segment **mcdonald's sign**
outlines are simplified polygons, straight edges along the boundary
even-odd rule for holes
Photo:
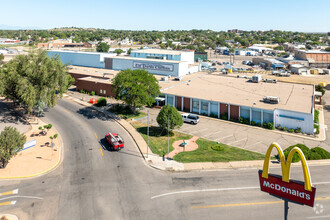
[[[300,148],[294,147],[289,153],[286,161],[283,151],[279,145],[274,142],[269,147],[266,154],[263,167],[263,171],[259,170],[259,175],[260,185],[261,191],[267,192],[275,196],[297,203],[307,205],[313,207],[315,198],[316,188],[311,186],[312,184],[309,169],[304,155]],[[297,152],[301,160],[303,170],[304,178],[304,182],[294,180],[290,180],[290,168],[293,156]],[[272,174],[268,174],[269,170],[269,165],[271,154],[271,152],[274,147],[277,149],[280,159],[281,166],[282,176]]]

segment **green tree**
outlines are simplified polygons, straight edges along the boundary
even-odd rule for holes
[[[113,51],[115,52],[113,53],[117,53],[117,55],[119,55],[124,52],[123,51],[122,49],[117,49]]]
[[[322,97],[325,93],[325,90],[320,84],[315,86],[315,90],[318,91],[322,93]]]
[[[132,50],[132,48],[129,48],[127,52],[128,55],[130,55]]]
[[[19,151],[23,149],[24,144],[26,141],[26,137],[24,134],[20,134],[16,128],[12,127],[5,127],[3,131],[0,134],[0,168],[5,168],[11,158],[16,155]]]
[[[31,113],[33,108],[36,107],[41,106],[40,102],[49,107],[55,106],[57,98],[57,93],[60,97],[65,92],[73,82],[73,78],[68,74],[66,65],[63,65],[58,57],[49,58],[46,52],[40,50],[36,53],[31,53],[27,55],[19,55],[7,63],[3,65],[0,71],[0,79],[3,84],[3,95],[8,99],[19,102],[25,109],[27,113]]]
[[[139,107],[143,105],[152,105],[155,101],[155,97],[160,94],[160,88],[157,79],[151,74],[145,70],[134,70],[129,69],[120,71],[112,81],[115,88],[116,98],[121,100],[125,102],[126,104],[130,106],[135,115],[136,107]]]
[[[166,49],[166,45],[162,43],[159,45],[161,49]]]
[[[0,64],[1,66],[4,62],[4,55],[2,54],[0,54]]]
[[[330,52],[330,47],[326,47],[325,50],[326,51]],[[1,61],[1,57],[0,59]]]
[[[183,121],[182,117],[176,108],[171,106],[167,104],[167,105],[162,108],[157,117],[157,122],[162,129],[165,130],[169,129],[169,131],[171,131],[175,128],[181,127],[183,123]]]
[[[97,52],[108,52],[110,48],[111,47],[107,44],[103,42],[99,42],[97,45],[97,49],[96,47]]]

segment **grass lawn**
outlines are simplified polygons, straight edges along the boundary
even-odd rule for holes
[[[229,146],[224,144],[219,144],[222,150],[220,151],[213,150],[211,147],[218,144],[216,142],[200,138],[196,142],[199,146],[197,150],[188,152],[180,153],[174,156],[174,160],[187,163],[190,162],[223,162],[234,161],[255,160],[264,160],[265,155],[234,147]]]
[[[149,129],[149,146],[152,152],[159,155],[160,156],[166,155],[168,151],[168,137],[167,135],[161,136],[160,135],[162,131],[159,127],[150,126]],[[177,132],[174,132],[174,135],[169,137],[169,149],[170,153],[174,148],[172,146],[173,142],[178,140],[189,139],[193,136]],[[137,130],[142,136],[145,140],[147,143],[147,126],[144,124],[140,122],[131,122],[131,123]]]

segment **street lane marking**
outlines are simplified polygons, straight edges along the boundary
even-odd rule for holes
[[[151,199],[153,199],[170,195],[179,194],[189,193],[202,192],[207,192],[222,191],[239,190],[254,189],[258,189],[261,187],[257,186],[259,187],[248,187],[232,188],[227,188],[211,189],[194,190],[181,191],[166,193],[158,195],[151,197]]]
[[[311,217],[307,217],[307,219],[313,219],[316,218],[314,219],[323,218],[330,218],[330,215],[326,216],[317,216]]]
[[[87,122],[83,121],[83,123],[87,126],[89,126]]]
[[[6,202],[0,203],[0,206],[11,205],[17,204],[16,203],[16,201],[10,201]]]
[[[44,198],[32,196],[9,196],[11,197],[1,198],[0,201],[3,200],[14,198],[24,198],[37,199],[41,200]]]
[[[9,195],[14,194],[18,194],[18,189],[14,189],[16,190],[7,191],[7,192],[0,193],[0,196]]]
[[[98,140],[98,137],[96,133],[94,133],[95,136]]]
[[[225,191],[238,190],[256,189],[258,189],[261,187],[259,186],[254,186],[250,187],[246,187],[230,188],[226,188],[210,189],[192,190],[180,191],[172,192],[161,194],[154,196],[151,197],[151,199],[153,199],[161,197],[173,195],[178,194],[192,193],[207,192]],[[330,182],[314,182],[313,185],[326,184],[330,184]],[[315,200],[329,199],[330,197],[323,197],[325,198],[320,197]],[[254,167],[253,169],[255,169]]]
[[[219,142],[222,138],[222,140],[233,136],[234,135],[227,135],[227,136],[219,138],[217,141],[219,140]]]
[[[272,204],[283,203],[283,201],[271,201],[269,202],[262,202],[246,203],[229,204],[210,205],[206,206],[192,206],[189,208],[194,209],[211,208],[224,207],[229,207],[244,206],[257,205]]]
[[[205,206],[192,206],[189,208],[194,209],[213,208],[224,207],[229,207],[244,206],[257,205],[261,205],[274,204],[283,203],[283,201],[271,201],[267,202],[260,202],[246,203],[228,204],[209,205]],[[330,199],[330,197],[322,197],[318,198],[315,198],[315,200],[326,200]]]
[[[100,146],[100,150],[102,157],[103,155],[103,151],[101,147]]]
[[[63,109],[63,111],[69,114],[71,113],[65,109]]]

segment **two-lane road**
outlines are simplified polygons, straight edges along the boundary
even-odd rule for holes
[[[19,192],[14,199],[18,202],[14,205],[0,206],[0,212],[7,212],[17,214],[23,219],[278,219],[283,217],[283,202],[260,191],[258,184],[257,169],[225,170],[221,171],[172,173],[155,170],[146,165],[133,141],[123,128],[110,119],[100,115],[89,108],[83,107],[65,99],[59,101],[58,105],[46,113],[45,120],[53,124],[58,130],[61,135],[64,145],[64,160],[59,168],[47,175],[27,180],[20,180],[0,181],[1,193],[17,188]],[[290,218],[297,219],[330,215],[330,187],[329,166],[315,166],[310,168],[313,180],[317,185],[317,197],[327,197],[316,201],[322,209],[318,214],[311,208],[290,204]],[[119,152],[110,152],[102,147],[101,140],[108,131],[117,132],[125,139],[125,148]],[[301,167],[294,167],[291,174],[293,178],[303,179]],[[0,203],[11,199],[1,196]],[[275,173],[279,173],[279,169],[274,169]]]

